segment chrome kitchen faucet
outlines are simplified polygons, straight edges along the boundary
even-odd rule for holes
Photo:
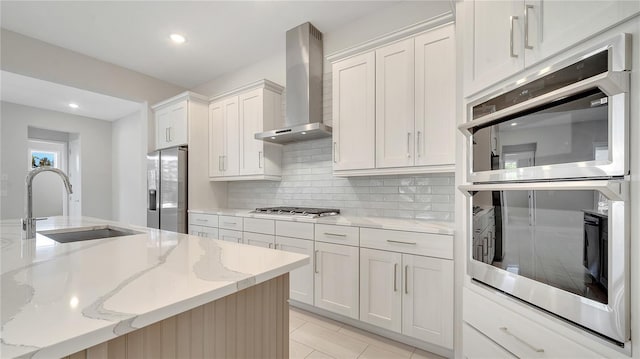
[[[26,192],[25,197],[25,218],[22,219],[22,228],[26,235],[24,239],[30,239],[35,238],[36,230],[36,221],[40,219],[33,217],[33,203],[32,184],[34,177],[40,173],[50,171],[58,174],[62,179],[66,188],[68,195],[73,193],[71,184],[67,175],[59,169],[50,167],[40,167],[29,172],[26,177],[25,182],[25,188]]]

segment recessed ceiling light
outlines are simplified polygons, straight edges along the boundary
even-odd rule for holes
[[[75,109],[79,108],[79,105],[75,103],[69,103],[68,106],[73,109]]]
[[[511,123],[511,126],[515,126],[519,124],[516,122],[513,123]]]
[[[300,133],[303,135],[306,135],[307,132],[304,131]]]
[[[276,137],[274,136],[272,136],[271,139],[276,139]]]
[[[186,42],[186,38],[182,35],[175,33],[170,35],[170,38],[174,43],[181,44]]]

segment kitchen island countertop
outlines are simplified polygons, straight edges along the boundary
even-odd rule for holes
[[[90,218],[53,217],[37,224],[38,231],[109,224],[142,232],[135,235],[67,243],[58,243],[38,233],[36,239],[21,240],[22,231],[18,220],[5,220],[0,222],[2,293],[2,320],[0,357],[61,357],[119,336],[282,275],[309,262],[308,256],[140,227],[127,226],[112,222]]]

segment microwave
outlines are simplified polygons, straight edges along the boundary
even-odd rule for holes
[[[467,160],[466,183],[458,188],[467,196],[467,273],[476,282],[489,286],[622,346],[630,339],[629,216],[629,119],[631,35],[621,34],[581,54],[540,70],[490,95],[471,100],[467,105],[468,121],[458,127],[467,137],[465,148]]]
[[[630,60],[630,35],[622,34],[584,54],[543,69],[504,88],[497,93],[475,100],[468,105],[468,116],[471,120],[458,127],[468,137],[468,182],[524,181],[578,178],[609,178],[628,175],[628,136]]]

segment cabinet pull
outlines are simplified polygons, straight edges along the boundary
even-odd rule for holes
[[[219,171],[222,172],[222,157],[223,156],[219,155]]]
[[[169,128],[165,128],[165,142],[169,142],[169,138],[168,133]]]
[[[337,163],[336,158],[337,149],[336,151],[337,146],[337,142],[334,141],[333,144],[333,162],[336,163]]]
[[[529,20],[528,11],[529,9],[533,9],[535,7],[532,5],[527,5],[525,6],[524,15],[524,25],[525,29],[524,40],[524,44],[526,49],[534,49],[532,48],[534,47],[529,44]]]
[[[172,142],[173,138],[172,137],[172,127],[169,127],[168,131],[169,135],[169,142]]]
[[[258,167],[261,168],[262,168],[262,163],[263,151],[259,151],[258,154]]]
[[[404,277],[405,287],[405,294],[409,294],[408,287],[408,270],[409,266],[407,265],[405,265]]]
[[[348,237],[347,236],[346,234],[333,233],[329,232],[325,232],[322,234],[330,236],[344,237]]]
[[[421,131],[417,131],[417,157],[421,157],[421,136]]]
[[[224,225],[235,225],[238,223],[234,222],[223,222]]]
[[[514,52],[514,20],[518,20],[518,16],[510,16],[510,57],[515,58],[519,57]]]
[[[499,329],[506,334],[512,337],[534,351],[538,353],[543,353],[545,349],[539,348],[538,348],[525,341],[509,331],[507,327],[500,327]]]
[[[274,244],[274,249],[276,249],[277,251],[278,247],[278,244],[276,244],[278,243]]]
[[[238,244],[239,243],[241,242],[241,238],[237,238],[236,240]]]
[[[194,220],[201,222],[205,222],[209,221],[207,219],[197,218]]]
[[[411,245],[415,245],[418,243],[416,242],[408,242],[393,240],[387,240],[387,242],[391,243],[406,244]]]
[[[271,249],[273,245],[272,243],[269,243],[268,246],[269,249]]]
[[[319,273],[318,269],[317,268],[318,258],[319,250],[315,250],[314,261],[314,271],[315,273]]]
[[[394,292],[398,291],[397,290],[397,270],[398,264],[396,263],[394,263],[394,269],[393,280],[393,284]]]
[[[407,158],[409,158],[411,157],[410,150],[410,142],[411,132],[408,132],[407,135]]]

